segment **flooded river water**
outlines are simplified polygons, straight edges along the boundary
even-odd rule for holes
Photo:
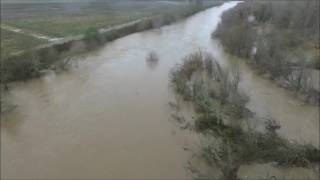
[[[218,42],[211,39],[211,34],[218,24],[221,14],[226,10],[235,6],[237,2],[229,2],[221,6],[212,8],[197,14],[183,21],[162,28],[130,35],[109,43],[99,50],[83,58],[78,58],[76,66],[68,71],[57,74],[51,73],[41,78],[15,84],[12,88],[9,97],[17,106],[14,110],[2,115],[1,132],[1,177],[14,179],[23,178],[33,179],[56,178],[73,178],[96,179],[102,178],[143,179],[187,179],[191,177],[185,168],[187,162],[191,155],[188,151],[184,151],[183,147],[189,140],[191,136],[177,130],[170,120],[170,108],[168,104],[172,98],[169,88],[168,74],[171,68],[186,55],[200,48],[209,51],[221,62],[227,62],[227,58]],[[319,143],[319,128],[318,112],[316,107],[302,105],[282,90],[266,80],[257,77],[246,66],[242,68],[242,86],[250,97],[249,107],[259,115],[263,116],[270,115],[282,124],[280,134],[289,139],[315,144]],[[145,58],[150,51],[156,52],[159,57],[159,62],[151,65],[146,63]]]

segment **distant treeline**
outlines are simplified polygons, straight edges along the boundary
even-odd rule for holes
[[[272,79],[277,80],[281,86],[291,89],[298,92],[303,92],[305,100],[315,104],[319,104],[319,87],[316,87],[318,79],[312,74],[317,74],[320,67],[319,50],[319,1],[246,1],[239,4],[233,9],[224,13],[222,17],[222,21],[212,36],[219,38],[226,51],[231,54],[246,59],[258,69],[262,73],[267,75]]]

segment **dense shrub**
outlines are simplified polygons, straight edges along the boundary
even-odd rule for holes
[[[34,52],[29,52],[24,54],[23,58],[14,57],[8,58],[10,59],[5,59],[1,62],[2,82],[5,83],[10,81],[21,80],[25,80],[39,75],[40,65],[39,56]]]
[[[84,40],[87,44],[89,48],[93,48],[103,42],[103,37],[99,32],[97,28],[91,27],[87,29],[84,35]]]
[[[37,53],[39,57],[40,69],[44,69],[49,67],[51,65],[59,60],[60,58],[59,52],[53,47],[47,47],[49,48],[45,48],[38,51]]]
[[[193,95],[193,93],[191,89],[192,87],[190,83],[189,83],[193,74],[197,71],[201,71],[203,68],[203,61],[204,57],[202,52],[195,52],[184,58],[183,63],[182,65],[176,65],[176,67],[172,69],[170,73],[170,77],[172,84],[174,88],[177,93],[182,95],[186,100],[191,99]]]
[[[97,29],[98,28],[91,27],[87,29],[85,33],[84,39],[87,40],[94,40],[98,41],[99,39],[99,33]]]
[[[239,65],[236,63],[227,69],[222,69],[215,59],[208,53],[198,51],[190,54],[184,58],[183,64],[179,65],[172,69],[170,76],[171,82],[176,92],[181,95],[186,100],[191,100],[194,102],[197,111],[202,113],[211,114],[213,109],[212,105],[214,101],[218,101],[221,104],[228,104],[234,111],[234,115],[241,117],[246,111],[245,105],[248,101],[248,96],[238,90],[238,87],[240,79],[240,74]]]
[[[220,39],[222,44],[226,49],[226,51],[230,53],[241,57],[248,58],[250,55],[252,47],[254,42],[255,36],[255,32],[253,28],[248,20],[250,9],[250,7],[243,3],[241,3],[236,7],[223,13],[222,19],[222,23],[219,24],[216,31],[211,35]]]
[[[282,166],[309,167],[311,163],[318,163],[320,159],[319,160],[320,150],[310,145],[301,145],[289,143],[288,141],[279,137],[276,133],[270,132],[265,134],[257,132],[246,132],[241,129],[242,128],[218,125],[211,120],[206,120],[204,124],[202,117],[197,120],[201,125],[197,125],[203,130],[208,131],[208,128],[215,132],[215,136],[222,141],[218,145],[215,143],[210,143],[202,149],[202,157],[211,165],[215,164],[221,171],[223,175],[222,179],[228,179],[231,177],[236,178],[239,167],[243,164],[258,162],[262,163],[275,162]]]

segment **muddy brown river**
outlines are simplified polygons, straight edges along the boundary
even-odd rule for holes
[[[173,95],[169,88],[168,74],[171,68],[189,53],[199,49],[207,50],[222,63],[228,63],[228,59],[218,41],[210,38],[220,19],[221,13],[235,6],[238,2],[228,2],[221,6],[208,9],[180,22],[154,30],[132,34],[107,44],[102,48],[91,54],[77,59],[75,65],[70,70],[57,74],[51,72],[41,78],[22,83],[14,84],[8,96],[13,104],[18,105],[15,109],[2,115],[1,120],[1,177],[15,179],[25,178],[30,179],[65,179],[72,178],[95,179],[103,178],[108,179],[114,178],[129,179],[188,179],[192,177],[186,169],[186,163],[191,156],[190,152],[183,150],[185,145],[193,141],[194,137],[188,133],[182,132],[169,120],[171,111],[168,104],[172,99]],[[241,86],[250,97],[249,108],[260,116],[271,116],[281,124],[280,135],[289,139],[303,143],[319,144],[319,113],[316,107],[304,105],[282,89],[268,81],[255,75],[246,65],[241,68],[242,77]],[[150,51],[154,51],[159,57],[159,62],[154,64],[147,64],[145,58]]]

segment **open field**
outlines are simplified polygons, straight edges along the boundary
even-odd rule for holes
[[[163,2],[155,2],[141,1],[137,2],[127,1],[98,1],[89,3],[79,2],[59,3],[18,3],[4,4],[2,18],[2,23],[10,25],[18,28],[32,30],[36,32],[52,36],[61,37],[69,35],[76,35],[85,31],[89,27],[101,28],[123,23],[129,21],[143,17],[165,13],[169,11],[173,11],[184,6],[180,3],[175,4]]]
[[[41,44],[48,42],[45,40],[36,38],[21,34],[13,32],[3,29],[1,29],[1,57],[4,57],[8,55],[13,52],[18,52],[21,50],[26,50]]]
[[[100,28],[106,28],[145,17],[154,16],[164,14],[174,13],[178,11],[183,11],[189,4],[182,1],[150,1],[142,0],[136,1],[124,0],[120,1],[112,0],[107,1],[95,0],[70,0],[66,1],[56,0],[44,0],[46,1],[28,0],[24,1],[20,0],[7,0],[2,2],[1,13],[1,25],[13,27],[31,32],[42,34],[49,37],[56,38],[63,38],[69,36],[75,36],[80,34],[84,34],[87,29],[91,27],[99,29]],[[24,50],[27,48],[17,44],[30,44],[35,45],[34,42],[45,43],[45,41],[39,41],[32,37],[28,38],[22,38],[21,35],[14,36],[15,32],[14,32],[7,36],[8,33],[9,32],[5,32],[0,35],[8,37],[2,37],[6,40],[1,43],[1,49],[5,49],[5,54],[10,53],[14,53],[20,50]]]

